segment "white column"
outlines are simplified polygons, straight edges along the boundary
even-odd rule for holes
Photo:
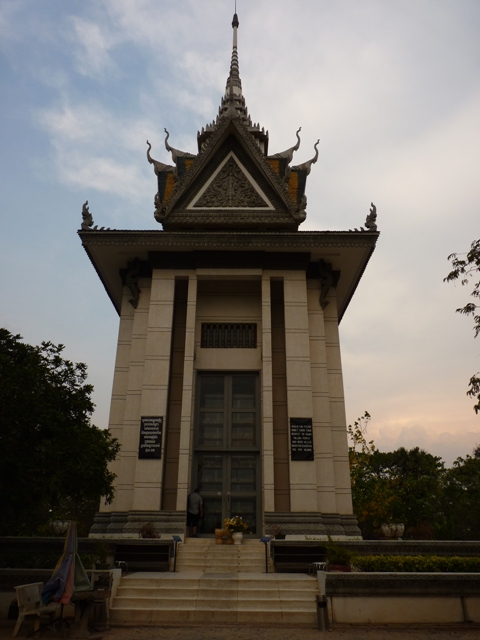
[[[175,281],[174,271],[156,269],[153,273],[147,328],[145,336],[144,356],[141,395],[135,417],[135,443],[137,456],[134,481],[134,493],[132,509],[142,511],[154,511],[160,509],[164,457],[165,427],[164,423],[161,459],[138,459],[139,434],[141,416],[158,416],[166,418],[168,388]]]
[[[284,271],[284,282],[285,330],[288,418],[313,418],[311,373],[306,276],[304,271]],[[315,462],[311,461],[290,461],[290,480],[291,512],[314,512],[318,511],[317,498],[317,488]]]
[[[308,300],[311,368],[313,407],[313,431],[317,485],[318,510],[322,513],[336,513],[335,476],[333,454],[333,447],[330,418],[330,408],[324,316],[319,300],[320,296],[320,286],[318,280],[307,280]]]
[[[118,439],[121,448],[117,459],[109,465],[109,470],[116,474],[115,487],[115,496],[113,502],[107,506],[102,499],[99,511],[104,512],[121,511],[118,505],[125,502],[124,492],[132,491],[131,485],[123,483],[123,460],[124,456],[123,447],[125,410],[128,384],[128,378],[133,327],[134,308],[128,301],[131,295],[124,294],[122,302],[113,382],[109,421],[109,429],[112,435]]]
[[[335,294],[329,295],[330,303],[325,310],[325,329],[327,364],[332,440],[335,480],[336,504],[336,511],[341,514],[352,514],[353,510],[352,504],[346,421],[344,393],[338,325],[338,316]]]
[[[138,306],[134,311],[129,302],[131,295],[125,287],[122,308],[122,312],[130,307],[133,312],[133,323],[126,378],[124,424],[122,438],[122,445],[115,505],[115,511],[127,512],[133,508],[136,464],[138,456],[140,411],[141,404],[147,332],[150,294],[150,282],[139,281],[141,292]]]

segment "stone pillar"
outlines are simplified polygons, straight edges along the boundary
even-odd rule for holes
[[[123,451],[124,425],[126,399],[128,384],[128,378],[133,329],[134,309],[128,300],[131,296],[130,292],[125,291],[123,296],[119,326],[118,339],[109,418],[109,429],[112,435],[117,438],[121,446],[121,450],[116,460],[109,465],[109,469],[116,474],[118,479],[123,479],[124,456]],[[100,506],[100,512],[112,512],[119,509],[117,505],[129,500],[122,493],[131,491],[131,487],[123,483],[119,485],[117,480],[115,497],[111,505],[106,505],[102,499]]]
[[[146,342],[149,312],[150,292],[150,282],[142,280],[139,284],[141,291],[138,306],[135,311],[129,302],[131,294],[125,287],[121,313],[130,314],[129,306],[133,313],[133,322],[130,347],[128,357],[128,364],[125,356],[126,376],[125,404],[122,439],[122,444],[118,477],[119,481],[116,487],[115,512],[128,512],[133,508],[136,467],[138,456],[139,434],[139,420],[141,408]],[[117,388],[113,392],[117,395]]]
[[[322,513],[336,513],[335,476],[333,454],[333,447],[330,416],[329,390],[325,336],[324,314],[320,305],[320,286],[318,280],[307,280],[311,368],[313,409],[313,431],[317,485],[318,511]]]
[[[185,343],[184,374],[181,419],[177,495],[177,512],[186,510],[186,504],[189,488],[192,450],[193,422],[192,418],[193,400],[194,368],[195,344],[195,329],[197,294],[197,279],[196,274],[189,275],[187,310]]]
[[[284,271],[285,337],[286,349],[287,389],[288,411],[289,418],[312,418],[313,414],[308,314],[306,276],[305,271]],[[290,480],[291,512],[315,512],[318,508],[315,463],[311,461],[290,461]]]
[[[324,315],[325,319],[325,330],[330,412],[335,481],[336,503],[336,511],[341,514],[352,514],[353,510],[352,505],[347,433],[343,382],[338,325],[338,317],[336,301],[336,297],[333,290],[329,296],[330,304],[326,307]]]
[[[262,409],[262,444],[263,508],[264,512],[273,512],[275,508],[274,497],[274,462],[273,439],[273,408],[272,385],[272,355],[270,275],[264,273],[262,279],[262,364],[261,387]]]
[[[161,416],[165,419],[166,415],[170,358],[175,276],[172,270],[154,270],[152,276],[150,303],[148,313],[148,325],[146,329],[143,348],[144,360],[141,395],[137,398],[134,417],[135,429],[132,428],[133,442],[137,459],[135,470],[133,503],[131,509],[135,511],[155,511],[160,509],[163,469],[165,454],[164,448],[165,436],[165,421],[164,423],[161,459],[138,459],[140,416]],[[143,290],[140,299],[145,296]]]

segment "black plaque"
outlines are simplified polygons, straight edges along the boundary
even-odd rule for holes
[[[291,461],[314,461],[314,456],[313,439],[312,422],[312,418],[290,418],[291,455]]]
[[[138,459],[161,459],[163,417],[147,416],[149,417],[141,417],[140,437]]]

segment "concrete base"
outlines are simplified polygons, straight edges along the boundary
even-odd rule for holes
[[[405,625],[426,624],[447,624],[480,623],[480,597],[414,596],[387,597],[378,596],[374,597],[331,597],[331,617],[333,624],[362,624],[366,625],[401,624]]]
[[[283,512],[266,512],[265,517],[265,532],[273,525],[277,525],[289,539],[298,540],[308,540],[310,536],[320,540],[327,540],[329,536],[338,540],[361,540],[362,536],[357,524],[357,519],[352,515]],[[97,513],[89,537],[94,538],[139,538],[139,530],[143,524],[150,522],[154,524],[158,534],[167,536],[183,534],[185,530],[186,516],[186,511],[132,511],[128,512]]]
[[[268,531],[271,526],[275,525],[279,527],[282,534],[287,535],[288,539],[298,540],[307,539],[312,535],[314,539],[325,540],[330,536],[334,539],[342,540],[353,539],[355,540],[362,539],[361,532],[358,526],[357,520],[354,515],[325,514],[310,512],[299,513],[291,512],[265,512],[265,530]]]
[[[340,574],[328,573],[326,577],[326,593],[329,600],[331,622],[335,624],[447,624],[480,623],[480,574],[384,573],[376,573]]]
[[[172,535],[183,535],[185,531],[186,521],[186,511],[133,511],[129,512],[96,513],[94,523],[90,531],[89,537],[98,538],[140,538],[139,529],[146,523],[153,523],[158,533],[170,539]]]

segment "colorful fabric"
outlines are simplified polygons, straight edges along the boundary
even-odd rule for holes
[[[73,594],[77,591],[88,591],[92,588],[88,577],[78,554],[77,536],[75,523],[71,522],[67,531],[63,553],[59,560],[49,581],[46,583],[42,592],[42,600],[43,604],[53,601],[63,604],[68,604]]]

